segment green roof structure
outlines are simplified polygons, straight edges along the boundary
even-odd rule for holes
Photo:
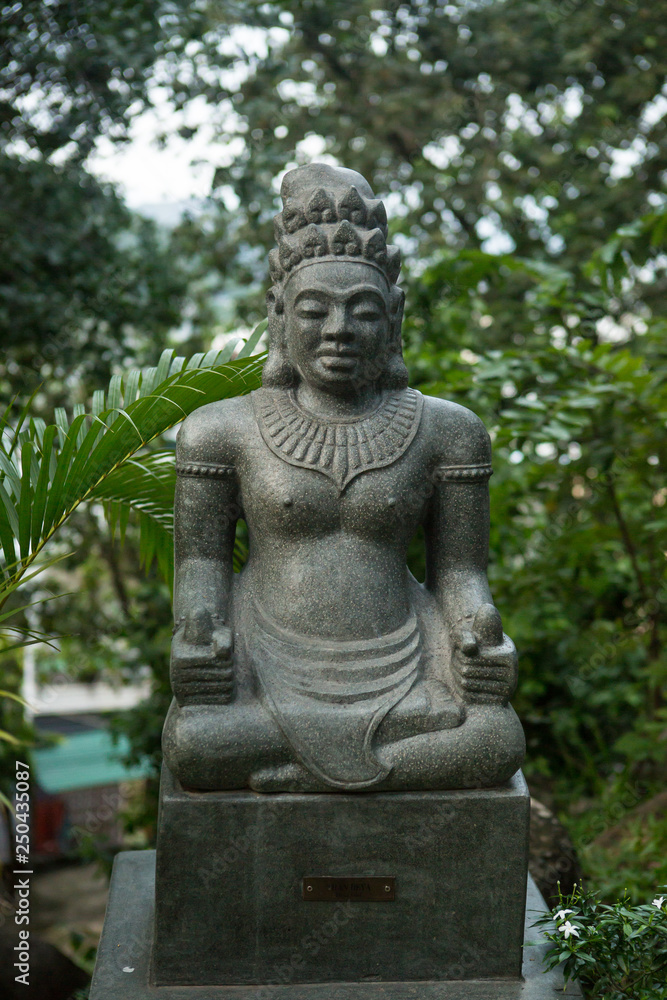
[[[54,794],[80,789],[108,785],[147,777],[152,772],[149,761],[129,767],[125,766],[120,758],[129,751],[129,741],[123,735],[113,744],[110,733],[101,729],[66,736],[55,746],[34,751],[34,758],[37,784],[47,793]]]

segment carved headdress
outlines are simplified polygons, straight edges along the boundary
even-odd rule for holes
[[[276,248],[269,253],[269,268],[273,285],[267,297],[269,307],[271,346],[264,372],[264,385],[286,387],[295,383],[295,374],[288,361],[282,326],[275,319],[283,313],[283,287],[295,271],[310,264],[328,261],[356,261],[376,268],[383,274],[389,287],[391,313],[396,320],[391,353],[383,382],[386,387],[401,388],[407,384],[407,373],[402,360],[400,341],[400,326],[404,294],[396,285],[400,269],[400,249],[387,244],[387,218],[385,208],[362,175],[353,170],[314,163],[287,172],[280,187],[284,210],[275,219]]]
[[[282,284],[296,268],[319,259],[353,259],[375,266],[384,273],[390,286],[395,283],[400,269],[400,252],[397,247],[387,246],[387,215],[382,201],[375,199],[372,190],[364,178],[355,171],[321,164],[311,164],[289,172],[285,177],[281,189],[284,210],[275,218],[275,233],[278,246],[269,255],[271,277],[275,284]]]

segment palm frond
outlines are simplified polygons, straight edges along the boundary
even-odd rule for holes
[[[268,325],[268,321],[266,319],[259,323],[248,339],[236,355],[237,359],[245,358],[251,356],[254,350],[267,329]]]
[[[21,746],[23,741],[4,730],[0,729],[0,741],[7,742],[16,747]]]
[[[148,569],[155,559],[161,572],[171,587],[173,580],[173,510],[175,483],[175,458],[173,450],[167,451],[162,450],[138,459],[129,459],[117,468],[92,490],[91,498],[103,501],[106,518],[114,538],[118,533],[123,541],[130,513],[134,512],[139,528],[140,547],[139,552],[141,563]]]
[[[17,586],[26,580],[26,574],[52,536],[82,502],[93,499],[102,502],[113,529],[120,527],[121,537],[131,510],[138,518],[141,534],[141,556],[147,565],[155,558],[166,578],[170,580],[173,570],[171,531],[174,483],[173,452],[162,451],[137,456],[149,443],[203,404],[246,393],[260,385],[263,356],[244,356],[230,362],[228,349],[196,355],[188,360],[168,350],[163,353],[156,367],[112,377],[107,391],[94,393],[90,413],[77,405],[70,418],[64,410],[57,411],[53,425],[29,418],[28,405],[14,418],[6,411],[0,419],[0,609]],[[245,344],[242,353],[254,349],[263,332],[262,323]]]
[[[19,695],[9,691],[0,689],[0,698],[8,698],[15,701],[21,705],[26,706],[27,702]]]

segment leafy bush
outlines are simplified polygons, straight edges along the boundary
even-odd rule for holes
[[[605,1000],[664,1000],[667,996],[667,896],[657,895],[650,904],[631,906],[627,893],[613,905],[600,903],[598,894],[576,889],[567,899],[561,898],[559,906],[534,923],[542,926],[546,938],[552,943],[547,952],[546,965],[549,970],[562,963],[566,980],[578,980],[590,998]]]

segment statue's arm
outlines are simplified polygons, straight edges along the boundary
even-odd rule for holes
[[[490,515],[488,482],[491,474],[491,446],[489,436],[479,418],[462,407],[447,403],[437,414],[434,422],[443,445],[439,450],[433,474],[433,489],[425,526],[426,542],[426,586],[434,594],[450,634],[452,653],[452,672],[460,692],[469,702],[506,703],[516,687],[517,659],[514,644],[503,632],[500,614],[494,606],[487,578]]]
[[[479,418],[462,407],[436,410],[433,420],[433,432],[444,445],[437,447],[433,474],[433,489],[425,526],[426,538],[427,587],[434,593],[449,628],[465,620],[471,621],[480,605],[491,601],[487,578],[489,534],[489,497],[488,482],[491,472],[491,447],[488,434]]]
[[[207,414],[196,411],[184,424],[178,436],[176,459],[177,479],[174,514],[175,557],[174,604],[175,625],[171,661],[171,679],[174,692],[179,704],[218,704],[232,701],[234,688],[232,631],[229,625],[229,609],[233,576],[233,553],[236,525],[240,512],[236,472],[224,434],[224,422],[207,420]]]

